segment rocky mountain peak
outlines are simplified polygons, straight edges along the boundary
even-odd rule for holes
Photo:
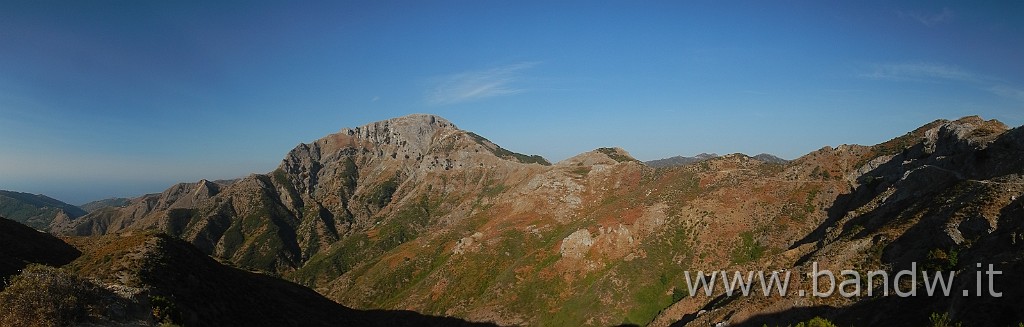
[[[618,147],[603,147],[574,156],[559,163],[561,165],[581,165],[586,166],[603,164],[608,165],[625,162],[633,162],[637,160],[630,155],[626,150]]]
[[[443,130],[459,130],[456,126],[447,120],[438,116],[423,114],[415,114],[371,123],[360,127],[342,129],[339,134],[360,138],[378,144],[398,144],[403,145],[410,144],[414,145],[428,143],[436,132]]]
[[[329,135],[311,143],[302,143],[295,147],[286,157],[283,164],[299,162],[313,162],[323,160],[330,160],[340,155],[350,155],[358,153],[372,154],[381,157],[388,155],[396,157],[400,154],[418,157],[428,152],[438,136],[461,132],[456,126],[444,118],[434,115],[418,114],[404,116],[371,123],[353,128],[344,128],[337,133]]]
[[[994,140],[998,136],[1008,129],[1006,125],[994,119],[986,121],[978,116],[968,116],[957,120],[944,122],[924,132],[924,152],[942,154],[964,149],[983,147]]]
[[[767,163],[784,164],[789,162],[789,160],[783,159],[777,156],[771,154],[765,153],[761,153],[752,157],[756,159]]]
[[[697,155],[693,157],[693,158],[701,160],[711,159],[714,158],[719,157],[719,155],[715,153],[701,153]]]
[[[477,165],[494,158],[523,163],[550,164],[540,156],[530,156],[508,151],[480,136],[457,128],[454,124],[437,115],[414,114],[376,122],[353,128],[347,128],[308,144],[300,144],[287,155],[279,168],[286,172],[313,175],[330,162],[341,162],[351,159],[354,165],[363,168],[370,162],[378,163],[379,172],[400,170],[409,173],[420,170],[449,169],[464,167],[469,164]]]

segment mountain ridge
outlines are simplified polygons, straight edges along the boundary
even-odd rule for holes
[[[857,212],[875,192],[893,192],[893,184],[912,191],[895,192],[901,200],[932,192],[915,178],[947,180],[942,169],[957,171],[949,177],[967,176],[980,169],[993,172],[977,178],[1019,174],[1020,130],[976,117],[933,121],[894,139],[872,146],[852,145],[828,146],[780,165],[737,153],[705,160],[700,164],[656,169],[633,159],[624,149],[599,148],[548,166],[507,154],[437,116],[419,115],[351,128],[296,147],[269,174],[255,174],[227,185],[204,181],[177,185],[160,194],[137,198],[128,207],[102,209],[64,227],[63,233],[86,235],[126,233],[153,228],[184,239],[215,258],[306,285],[333,300],[355,308],[392,308],[506,324],[569,324],[606,325],[626,323],[665,325],[686,318],[675,313],[703,298],[675,299],[683,270],[749,267],[767,260],[784,266],[799,267],[799,258],[815,254],[815,245],[831,242],[835,224],[847,214]],[[763,306],[737,300],[736,319],[754,317]],[[903,167],[903,159],[930,158],[927,164]],[[696,320],[725,319],[722,310]],[[885,226],[884,233],[904,233]],[[913,259],[924,254],[909,252]]]
[[[88,202],[78,206],[80,208],[88,213],[104,208],[109,207],[121,207],[127,205],[133,198],[129,198],[113,197],[115,198],[110,198],[93,201]]]
[[[86,211],[76,206],[68,204],[44,195],[12,191],[0,190],[0,215],[12,220],[20,222],[40,230],[47,230],[51,228],[51,224],[55,221],[71,220],[86,215]]]

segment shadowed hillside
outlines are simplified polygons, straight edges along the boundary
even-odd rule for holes
[[[81,252],[53,236],[36,230],[11,220],[0,217],[0,280],[5,280],[9,277],[16,274],[29,264],[36,263],[54,266],[61,266],[70,262],[79,256]],[[0,282],[0,287],[4,286]]]

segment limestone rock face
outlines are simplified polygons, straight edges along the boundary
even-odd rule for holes
[[[224,184],[204,180],[194,183],[178,183],[161,193],[148,195],[133,200],[125,206],[100,209],[80,219],[60,219],[51,230],[68,235],[99,235],[143,229],[157,229],[182,237],[213,256],[224,258],[251,268],[273,272],[289,271],[300,267],[307,260],[357,231],[364,231],[385,223],[405,205],[416,205],[423,197],[476,192],[485,185],[434,183],[454,176],[477,175],[500,180],[523,165],[541,167],[545,160],[508,151],[477,135],[459,129],[452,123],[438,116],[417,114],[345,129],[307,144],[300,144],[288,153],[276,170],[267,174],[256,174]],[[417,234],[426,228],[423,223],[411,227]]]
[[[1006,125],[994,120],[985,121],[977,116],[970,116],[954,121],[944,123],[925,132],[923,143],[923,154],[942,156],[982,148],[1008,129]]]
[[[560,247],[560,252],[563,257],[576,258],[581,258],[585,256],[587,252],[594,243],[594,241],[591,236],[590,232],[585,229],[581,229],[574,232],[561,241],[562,243]]]

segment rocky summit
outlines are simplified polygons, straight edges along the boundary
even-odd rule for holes
[[[789,162],[770,155],[707,155],[686,164],[648,165],[619,148],[599,148],[553,164],[541,157],[513,152],[435,115],[412,115],[345,129],[289,151],[275,170],[227,182],[202,181],[174,185],[165,191],[55,222],[51,231],[83,241],[156,234],[157,244],[209,256],[229,265],[304,286],[352,310],[392,310],[502,325],[790,325],[820,317],[844,325],[926,325],[936,317],[982,325],[1010,325],[1024,320],[1014,301],[993,298],[866,296],[846,297],[746,296],[687,292],[686,276],[701,271],[810,271],[812,264],[837,271],[845,269],[895,271],[917,265],[954,272],[964,278],[953,286],[953,293],[974,288],[975,263],[995,263],[1005,274],[995,285],[1008,299],[1024,298],[1024,291],[1013,279],[1022,277],[1024,166],[1024,131],[977,117],[935,121],[881,144],[825,147]],[[180,260],[210,267],[214,261]],[[806,278],[789,287],[806,289]],[[202,317],[202,308],[182,309]]]

